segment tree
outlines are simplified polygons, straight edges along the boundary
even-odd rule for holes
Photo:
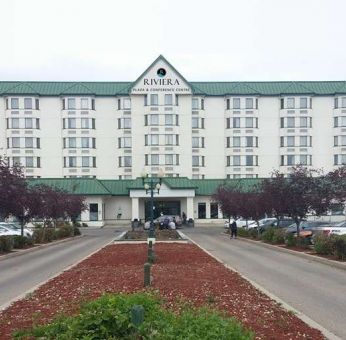
[[[252,192],[247,192],[242,194],[243,197],[241,199],[244,204],[241,204],[240,209],[241,216],[247,220],[252,219],[257,222],[257,226],[259,226],[259,221],[264,215],[270,211],[270,207],[268,205],[266,198],[260,188],[253,188],[256,189]]]
[[[345,204],[346,200],[346,165],[344,165],[330,172],[326,175],[328,184],[332,187],[333,190],[335,203]]]
[[[80,195],[66,194],[65,193],[66,208],[65,212],[66,216],[70,218],[73,224],[75,224],[78,217],[81,213],[83,211],[87,210],[88,206],[86,202],[85,201],[85,197]]]

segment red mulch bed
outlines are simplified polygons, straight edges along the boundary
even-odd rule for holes
[[[155,250],[158,258],[152,269],[153,280],[153,288],[160,291],[161,295],[165,297],[168,303],[173,305],[177,297],[182,297],[197,305],[210,303],[240,320],[247,327],[254,331],[257,339],[325,339],[319,331],[308,326],[293,314],[286,311],[268,297],[257,290],[248,282],[236,273],[228,269],[194,245],[186,244],[164,244],[156,243]],[[0,339],[9,339],[13,330],[29,327],[33,324],[46,323],[59,313],[77,313],[80,302],[95,298],[106,292],[131,292],[143,290],[143,267],[147,254],[147,244],[118,244],[109,245],[69,270],[46,283],[25,299],[16,302],[0,314]]]

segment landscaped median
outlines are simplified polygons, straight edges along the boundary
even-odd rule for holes
[[[246,331],[239,333],[244,335],[243,339],[312,339],[316,340],[324,338],[319,331],[310,327],[293,314],[283,309],[275,302],[255,288],[238,274],[228,269],[195,245],[174,243],[155,243],[156,260],[152,268],[153,281],[150,291],[163,299],[163,307],[178,313],[185,312],[186,303],[196,307],[203,306],[220,311],[235,318],[247,329],[254,333],[254,337]],[[16,329],[27,329],[35,325],[50,322],[59,314],[78,314],[82,303],[99,297],[105,293],[130,293],[143,291],[143,266],[147,256],[147,244],[126,244],[108,245],[72,268],[44,284],[29,296],[22,300],[16,302],[0,314],[0,327],[1,339],[9,339],[12,332]],[[128,315],[124,318],[108,309],[105,316],[105,323],[99,318],[102,325],[111,324],[129,319]],[[150,339],[167,339],[166,333],[160,333],[160,327],[151,334]],[[214,339],[208,335],[208,321],[206,318],[204,336],[197,339]],[[154,317],[144,310],[144,321]],[[107,299],[96,304],[95,310],[99,311],[100,303],[108,304]],[[172,321],[167,321],[159,326],[169,328]],[[93,321],[89,313],[87,317],[79,316],[79,319]],[[230,337],[224,336],[217,339],[240,339],[236,336]],[[97,327],[97,323],[90,323],[94,332]],[[165,316],[164,320],[174,320],[169,316]],[[183,327],[185,321],[177,318]],[[156,316],[160,319],[161,311]],[[133,303],[139,304],[134,298]],[[155,329],[149,325],[149,329]],[[190,318],[191,324],[194,319]]]

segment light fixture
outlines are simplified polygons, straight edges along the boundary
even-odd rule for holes
[[[149,190],[150,188],[149,184],[147,183],[145,183],[144,186],[145,190]]]
[[[159,191],[161,186],[160,183],[157,183],[155,187],[157,191],[158,190]]]

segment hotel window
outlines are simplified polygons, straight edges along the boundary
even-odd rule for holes
[[[300,136],[300,144],[298,144],[302,147],[307,147],[308,145],[308,137],[306,136]]]
[[[287,165],[290,166],[295,165],[295,156],[293,155],[287,155]]]
[[[159,115],[157,114],[153,114],[149,115],[149,125],[159,125]]]
[[[12,137],[12,148],[20,148],[20,138],[18,137]]]
[[[295,126],[295,118],[293,117],[288,117],[287,120],[287,128],[294,128]],[[304,116],[303,118],[305,118]]]
[[[150,104],[153,106],[157,106],[158,104],[158,94],[151,94],[150,97]]]
[[[165,117],[165,125],[168,126],[172,126],[173,124],[173,115],[171,114],[166,114]]]
[[[301,109],[305,109],[308,108],[308,101],[306,97],[301,97],[300,100],[300,107]]]
[[[88,148],[90,147],[89,138],[90,137],[82,137],[81,140],[81,147],[84,148]]]
[[[175,135],[170,134],[169,135],[165,135],[165,145],[173,145],[173,136]]]
[[[253,166],[254,164],[254,156],[250,155],[246,155],[245,161],[246,161],[245,165],[248,166]]]
[[[253,120],[255,120],[251,117],[246,117],[245,122],[245,127],[248,128],[253,128],[254,126]]]
[[[25,166],[30,168],[34,167],[34,161],[33,157],[25,157]]]
[[[165,165],[173,165],[173,154],[166,154],[165,157]]]
[[[118,121],[118,129],[131,129],[131,118],[119,118]]]
[[[19,118],[12,118],[11,121],[11,128],[14,129],[18,129],[19,127]]]
[[[130,109],[131,109],[131,102],[130,98],[124,98],[123,101],[123,109],[127,110]]]
[[[253,141],[254,137],[250,136],[252,137],[247,136],[246,138],[245,136],[246,147],[253,147],[254,145]]]
[[[33,138],[31,137],[25,137],[25,148],[32,148],[34,147]]]
[[[122,156],[124,157],[119,157],[119,167],[132,167],[132,157],[130,156]]]
[[[132,140],[131,137],[121,137],[123,138],[119,138],[119,148],[131,148],[132,144]]]
[[[153,134],[151,135],[145,135],[145,145],[159,145],[159,135],[155,134],[155,135]]]
[[[338,107],[338,98],[334,98],[334,108],[337,109]]]
[[[192,110],[198,110],[199,108],[199,102],[198,98],[192,98]]]
[[[308,117],[300,117],[300,128],[307,128],[308,126]]]
[[[12,157],[12,166],[19,165],[21,164],[20,157]]]
[[[334,155],[334,165],[346,165],[346,154],[341,154],[339,155]]]
[[[11,98],[11,109],[19,109],[19,99],[17,98]]]
[[[240,147],[241,145],[241,141],[240,137],[233,137],[233,147]]]
[[[192,128],[198,128],[199,126],[199,118],[193,117],[192,120]]]
[[[75,98],[68,98],[68,104],[67,108],[70,109],[76,109],[76,103]]]
[[[88,98],[81,98],[81,109],[89,109],[89,102]]]
[[[169,106],[173,105],[173,95],[171,94],[165,94],[164,101],[165,99],[165,105],[169,105]]]
[[[94,110],[95,110],[95,99],[92,98],[91,101],[91,109]]]
[[[233,156],[233,164],[231,165],[236,166],[240,166],[241,164],[241,159],[239,155],[235,156]]]
[[[24,98],[24,109],[32,109],[33,107],[32,102],[32,98]]]
[[[253,109],[254,107],[253,102],[253,98],[246,98],[245,104],[245,108],[248,109]]]
[[[341,146],[346,146],[346,135],[342,135],[344,136],[340,136],[341,140]]]
[[[147,106],[148,104],[148,95],[144,95],[144,106]]]
[[[230,99],[226,99],[226,109],[229,110],[230,108]]]
[[[90,165],[90,160],[89,156],[82,156],[82,167],[89,167]]]
[[[32,129],[33,127],[33,119],[31,118],[25,118],[25,128],[28,129]]]
[[[81,118],[81,128],[84,129],[89,129],[89,119],[87,118]]]
[[[157,154],[152,154],[151,157],[151,165],[159,165],[159,155]]]
[[[204,99],[201,99],[201,110],[204,110]]]
[[[192,147],[194,148],[198,148],[199,146],[199,137],[192,137]]]
[[[68,147],[71,148],[76,148],[77,144],[76,146],[76,137],[69,137],[68,140]]]
[[[346,108],[346,97],[343,97],[341,98],[342,108]]]
[[[238,117],[234,117],[233,120],[233,128],[240,128],[240,118]]]
[[[287,139],[287,147],[294,147],[295,145],[295,137],[293,136],[288,136]]]
[[[240,109],[240,98],[233,98],[233,109]]]
[[[342,116],[341,118],[340,116],[340,126],[342,127],[346,127],[346,116]]]
[[[76,119],[74,118],[69,118],[67,119],[68,123],[68,128],[71,129],[75,129],[76,127]]]
[[[299,158],[299,163],[302,165],[307,165],[308,163],[308,156],[306,155],[300,155]]]
[[[287,108],[290,109],[294,109],[295,107],[295,98],[287,98]]]

